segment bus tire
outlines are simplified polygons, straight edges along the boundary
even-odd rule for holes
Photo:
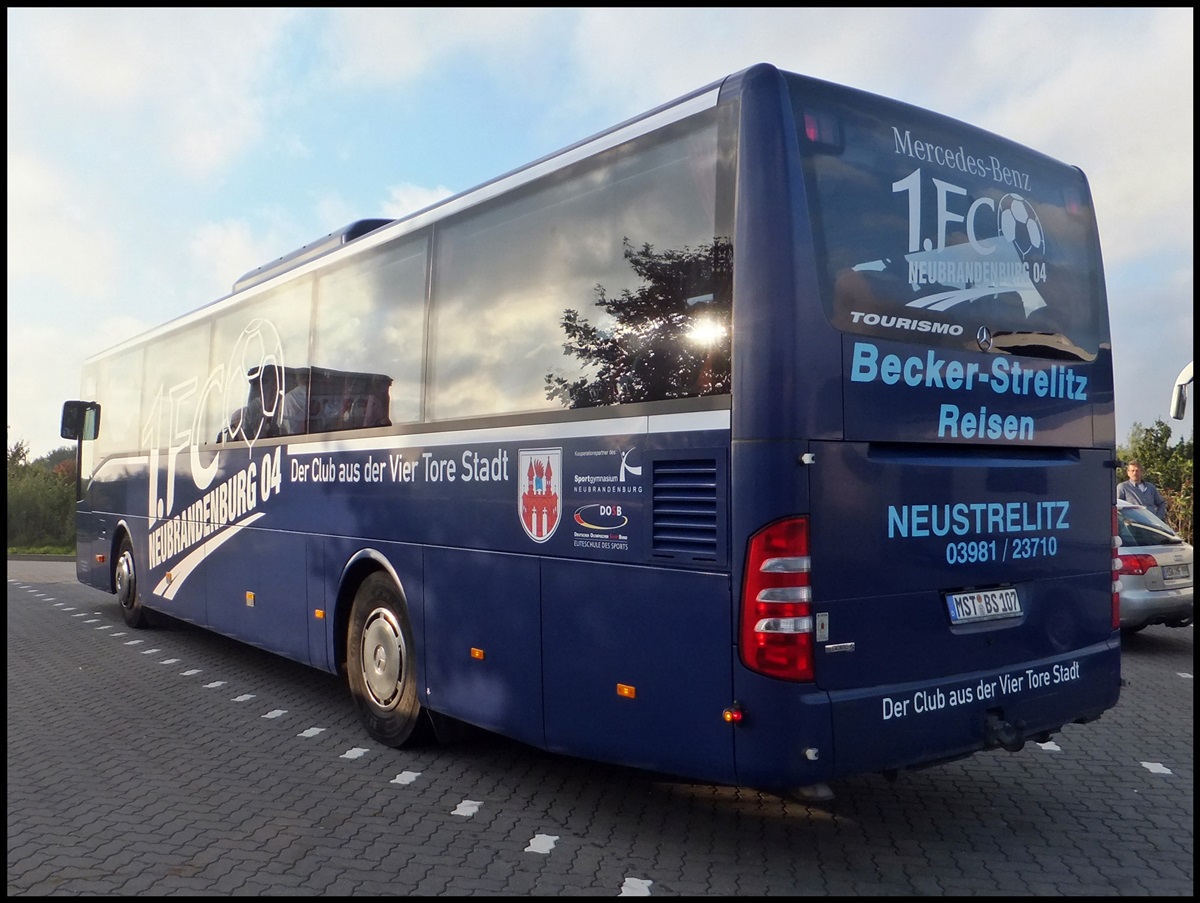
[[[367,577],[359,588],[352,605],[347,643],[347,675],[353,701],[367,733],[374,739],[390,747],[403,747],[421,740],[422,708],[418,700],[416,650],[412,631],[402,596],[387,575],[377,572]]]
[[[114,589],[126,624],[133,629],[143,629],[149,626],[147,612],[143,609],[138,592],[138,574],[131,541],[128,536],[124,536],[120,543],[114,568]]]

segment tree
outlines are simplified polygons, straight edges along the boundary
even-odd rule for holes
[[[73,449],[65,447],[33,461],[29,461],[28,443],[22,440],[8,446],[7,487],[8,504],[7,543],[9,548],[35,549],[40,548],[73,548],[75,543],[74,505],[75,499],[75,462]]]
[[[561,324],[567,339],[563,353],[590,367],[591,374],[572,381],[551,372],[546,375],[546,396],[572,408],[724,393],[730,390],[730,309],[728,287],[731,272],[732,250],[728,241],[716,240],[710,245],[657,252],[648,243],[636,251],[626,238],[623,255],[642,283],[636,290],[625,289],[611,298],[603,285],[596,285],[596,306],[611,319],[611,325],[603,328],[592,324],[575,309],[565,309]]]
[[[1193,484],[1194,442],[1192,438],[1180,439],[1173,447],[1170,443],[1172,428],[1160,419],[1148,428],[1137,422],[1132,426],[1128,446],[1118,448],[1118,457],[1121,463],[1117,470],[1116,480],[1121,481],[1127,479],[1124,463],[1136,459],[1142,466],[1145,478],[1154,483],[1167,500],[1167,522],[1190,544],[1193,539],[1194,496]]]
[[[27,463],[29,451],[27,442],[23,440],[18,440],[15,444],[9,445],[7,451],[7,466],[10,472],[14,466],[20,466]]]

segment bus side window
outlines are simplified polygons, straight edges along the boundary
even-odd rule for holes
[[[365,406],[362,397],[354,394],[347,394],[343,399],[340,417],[339,429],[357,429],[363,426],[363,414]]]
[[[363,423],[363,427],[391,426],[390,420],[388,416],[388,405],[386,401],[381,401],[377,395],[371,393],[366,399]]]
[[[243,406],[231,414],[227,426],[220,431],[216,438],[217,443],[223,443],[233,441],[237,438],[247,412],[247,407]]]
[[[243,435],[248,441],[261,435],[265,436],[270,432],[267,428],[270,422],[265,418],[261,398],[257,393],[253,393],[244,411],[242,418]]]
[[[278,413],[279,427],[278,435],[295,435],[307,432],[310,417],[308,388],[300,382],[287,392],[282,401],[282,410]]]
[[[357,429],[391,425],[387,415],[387,408],[375,394],[360,394],[345,397],[343,404],[341,429]]]

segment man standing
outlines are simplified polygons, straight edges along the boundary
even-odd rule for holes
[[[1129,461],[1126,467],[1128,479],[1117,486],[1117,498],[1146,507],[1161,519],[1166,521],[1166,501],[1154,484],[1144,480],[1141,465],[1136,461]]]

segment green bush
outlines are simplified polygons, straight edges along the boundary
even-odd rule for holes
[[[8,448],[7,478],[8,512],[7,545],[9,551],[40,551],[51,550],[74,553],[76,538],[74,515],[76,486],[73,454],[67,467],[64,463],[63,449],[34,462],[28,462],[27,445],[22,441]]]

